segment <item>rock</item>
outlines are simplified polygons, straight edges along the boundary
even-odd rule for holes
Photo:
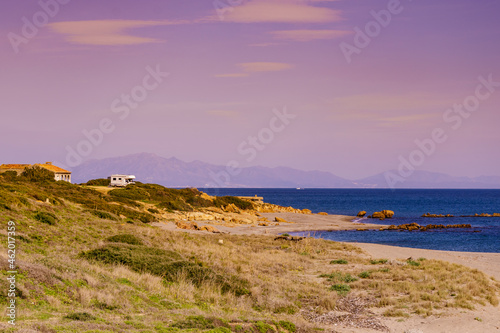
[[[220,231],[214,227],[210,225],[205,225],[198,229],[202,231],[206,231],[214,233],[220,233]]]
[[[380,218],[384,219],[385,218],[385,214],[384,214],[381,212],[374,212],[371,216],[371,218]]]
[[[260,217],[258,220],[258,221],[263,222],[271,222],[265,217]]]
[[[199,230],[199,229],[198,225],[194,222],[189,223],[178,221],[180,222],[176,222],[176,224],[177,228],[181,229],[190,230]]]
[[[275,222],[283,222],[284,223],[288,222],[288,221],[282,218],[276,217],[275,218]]]
[[[495,217],[500,217],[500,213],[493,213],[492,216]]]
[[[358,211],[357,217],[364,217],[365,216],[367,212],[365,211],[360,211],[359,213]]]
[[[394,211],[388,210],[384,210],[380,213],[384,214],[385,218],[392,218],[394,215],[395,214]]]
[[[218,243],[222,245],[224,242],[221,238],[220,240],[219,238]]]
[[[312,211],[308,209],[303,209],[302,212],[304,214],[312,214]]]
[[[328,216],[328,213],[324,212],[319,212],[318,215]]]
[[[257,225],[261,226],[268,226],[268,224],[263,222],[262,222]]]

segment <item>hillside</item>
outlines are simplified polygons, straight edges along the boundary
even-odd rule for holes
[[[82,183],[94,178],[104,178],[116,173],[131,174],[136,175],[138,180],[173,187],[222,187],[289,188],[390,188],[386,178],[386,172],[354,181],[342,178],[328,172],[316,171],[304,171],[286,167],[278,167],[272,168],[257,166],[241,168],[237,175],[229,176],[225,166],[209,164],[199,161],[185,162],[173,157],[167,158],[148,153],[139,153],[125,156],[88,161],[73,169],[73,182]],[[500,177],[490,176],[473,177],[455,177],[440,173],[416,170],[411,176],[395,184],[395,188],[500,188]],[[397,170],[391,170],[391,174],[398,175]]]
[[[211,197],[192,189],[174,190],[151,184],[143,184],[110,191],[52,181],[50,177],[32,178],[4,174],[0,176],[0,211],[4,226],[11,220],[15,225],[16,285],[17,324],[15,330],[4,321],[0,323],[1,332],[16,332],[21,329],[48,332],[286,332],[346,331],[341,327],[359,328],[363,332],[385,331],[384,318],[438,314],[449,309],[470,309],[488,304],[498,305],[497,293],[500,285],[477,270],[433,260],[412,259],[405,262],[369,259],[359,248],[351,245],[309,238],[298,241],[263,235],[238,235],[214,233],[218,225],[249,224],[256,228],[263,228],[271,222],[265,222],[259,211],[292,211],[296,213],[310,213],[265,204],[260,206],[230,197]],[[7,228],[1,228],[0,304],[5,308],[9,299],[8,291]],[[207,220],[209,215],[216,218],[208,221],[213,228],[183,231],[200,219]],[[177,230],[171,231],[152,226],[155,221],[177,226]]]

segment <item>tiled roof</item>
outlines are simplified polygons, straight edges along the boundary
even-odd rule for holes
[[[1,166],[0,164],[0,169],[23,169],[30,166],[30,164],[2,164]]]
[[[56,166],[51,164],[36,164],[34,165],[42,167],[50,171],[57,173],[71,173],[71,172]]]
[[[47,163],[43,164],[36,164],[32,165],[28,164],[4,164],[0,165],[0,169],[6,169],[10,170],[15,169],[24,169],[28,167],[34,166],[38,166],[46,169],[55,173],[66,173],[71,174],[71,172],[51,164],[45,164]]]

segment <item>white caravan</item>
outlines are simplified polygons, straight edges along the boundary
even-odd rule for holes
[[[134,181],[136,177],[133,175],[126,175],[114,174],[107,178],[110,179],[110,186],[115,187],[124,187],[130,184],[134,184],[136,182]]]

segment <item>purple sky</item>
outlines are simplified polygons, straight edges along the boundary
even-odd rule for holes
[[[409,159],[418,155],[415,140],[430,140],[434,129],[441,128],[447,137],[417,164],[417,169],[442,172],[457,176],[500,175],[498,147],[500,140],[500,84],[478,87],[481,77],[500,83],[500,1],[494,0],[390,0],[245,0],[218,0],[214,3],[228,6],[217,13],[213,1],[201,0],[41,0],[50,5],[44,10],[38,1],[24,0],[5,3],[0,15],[1,105],[0,139],[1,163],[28,163],[56,161],[65,166],[77,160],[111,157],[140,152],[151,152],[188,161],[197,160],[218,164],[236,161],[241,165],[288,166],[300,169],[329,171],[346,178],[361,178],[398,167],[401,158]],[[82,132],[97,129],[102,122],[113,129],[91,144]],[[284,111],[297,116],[284,126],[270,126],[276,110]],[[447,110],[468,101],[474,111],[461,114]],[[134,91],[138,99],[133,108],[127,107],[121,97]],[[362,45],[355,27],[372,35],[368,45]],[[156,81],[147,73],[158,68],[169,75]],[[383,27],[370,12],[387,13],[393,10],[390,20],[380,13]],[[351,50],[349,63],[340,45]],[[78,157],[68,158],[68,151],[77,151]],[[258,146],[252,146],[251,136],[256,137]],[[478,88],[481,98],[475,97]]]

